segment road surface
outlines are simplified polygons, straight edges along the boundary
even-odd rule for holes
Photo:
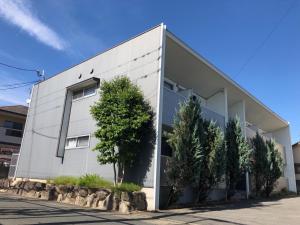
[[[154,224],[158,225],[181,224],[189,224],[193,225],[197,224],[210,225],[227,225],[231,224],[236,225],[300,225],[300,197],[286,198],[278,200],[259,202],[251,201],[232,204],[227,204],[216,206],[209,206],[191,209],[165,210],[156,213],[146,212],[135,213],[128,215],[124,215],[114,212],[107,212],[94,209],[82,208],[71,205],[64,204],[48,201],[24,198],[10,195],[4,193],[0,193],[0,224],[6,225],[25,224],[86,224],[100,224],[145,225]]]

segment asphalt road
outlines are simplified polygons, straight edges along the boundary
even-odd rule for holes
[[[112,212],[107,212],[94,209],[80,208],[75,206],[48,201],[24,198],[17,196],[12,196],[4,193],[0,193],[0,224],[6,225],[17,224],[110,224],[115,224],[130,225],[134,224],[145,225],[154,224],[158,225],[181,224],[223,225],[296,225],[300,225],[300,197],[286,198],[278,200],[273,200],[258,202],[254,201],[250,201],[213,206],[205,206],[197,208],[172,210],[167,210],[154,213],[146,212],[136,213],[128,215],[124,215]]]
[[[111,225],[119,224],[125,225],[138,224],[142,225],[155,224],[152,222],[143,221],[143,217],[149,213],[138,213],[134,215],[124,215],[111,212],[106,212],[94,209],[81,208],[71,205],[63,204],[50,201],[46,201],[33,199],[23,198],[2,193],[0,193],[0,224],[6,225],[25,224],[74,224],[113,224]],[[150,220],[148,215],[146,219]]]

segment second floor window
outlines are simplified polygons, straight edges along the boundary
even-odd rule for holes
[[[3,125],[4,128],[6,128],[5,133],[6,136],[18,137],[22,137],[23,124],[18,122],[10,121],[5,121]]]
[[[18,137],[22,137],[22,131],[20,130],[6,129],[5,135],[8,136]]]
[[[84,136],[72,137],[66,139],[66,143],[65,148],[68,149],[77,148],[81,148],[88,147],[89,145],[89,136],[87,135]]]
[[[94,95],[95,93],[96,95],[96,89],[97,89],[96,85],[92,85],[82,89],[74,91],[73,94],[73,100],[75,100],[90,96]]]
[[[296,174],[300,174],[300,164],[299,163],[295,163],[294,165],[295,171]]]
[[[23,128],[23,124],[18,122],[9,121],[5,121],[3,126],[6,128],[8,128],[18,130],[22,130]]]

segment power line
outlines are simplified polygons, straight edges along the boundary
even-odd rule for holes
[[[11,65],[1,62],[0,61],[0,65],[1,65],[11,68],[24,71],[29,72],[36,72],[38,77],[41,77],[44,81],[45,79],[45,77],[44,70],[31,69],[25,68],[20,67]]]
[[[1,62],[0,61],[0,65],[1,65],[11,68],[19,70],[31,72],[35,72],[39,73],[40,71],[35,69],[31,69],[25,68],[14,66]]]
[[[38,81],[33,81],[35,82],[25,83],[27,84],[18,85],[10,87],[4,88],[0,88],[0,91],[4,91],[13,89],[20,88],[31,85],[32,84]]]
[[[253,52],[246,60],[244,64],[242,65],[240,69],[236,75],[237,76],[244,70],[249,63],[256,55],[264,46],[271,37],[276,30],[277,30],[280,25],[288,15],[290,13],[294,6],[297,1],[298,0],[294,0],[282,16],[279,20],[277,24],[273,27],[266,37],[257,47]]]
[[[11,87],[20,85],[32,83],[36,82],[38,81],[29,81],[27,82],[14,83],[10,84],[0,85],[1,89],[3,87]]]

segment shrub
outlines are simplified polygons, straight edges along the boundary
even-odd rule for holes
[[[116,192],[129,192],[140,191],[142,187],[136,184],[132,183],[126,183],[118,184],[115,188],[113,183],[104,179],[101,177],[95,174],[86,174],[86,175],[79,177],[79,178],[71,176],[61,176],[57,177],[52,180],[48,179],[46,183],[52,183],[58,185],[77,185],[82,187],[95,188],[106,188]]]
[[[53,180],[53,183],[57,185],[76,185],[78,182],[78,178],[71,176],[57,176],[59,177],[55,177]]]
[[[46,179],[46,184],[53,184],[54,183],[53,179],[49,178]]]
[[[81,176],[78,180],[78,185],[81,186],[92,188],[98,188],[102,187],[103,188],[110,188],[114,185],[111,182],[106,180],[99,176],[95,174],[87,174],[83,176]]]
[[[140,191],[142,187],[138,185],[133,183],[129,183],[123,182],[124,183],[117,185],[119,186],[114,187],[113,190],[117,192],[129,192]]]

